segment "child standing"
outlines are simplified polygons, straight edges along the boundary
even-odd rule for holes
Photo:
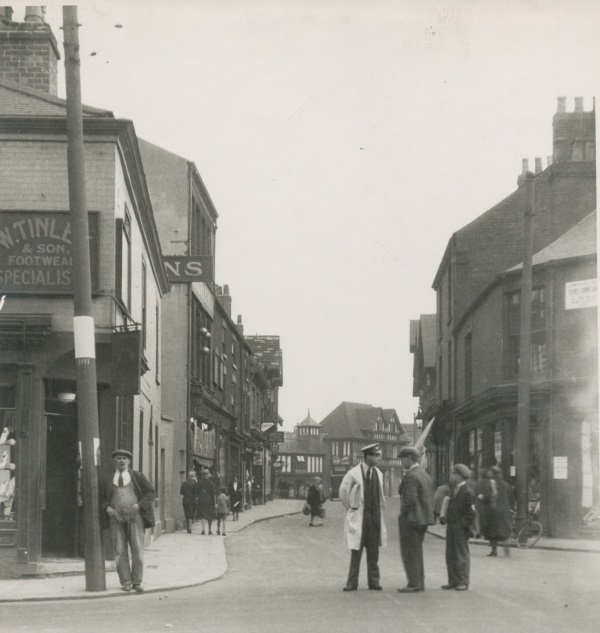
[[[221,534],[221,522],[222,524],[222,532],[223,536],[226,536],[226,519],[230,509],[229,506],[229,498],[226,493],[226,488],[222,487],[219,490],[219,494],[216,501],[217,503],[217,534]]]

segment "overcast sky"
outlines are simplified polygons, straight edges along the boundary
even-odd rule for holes
[[[284,384],[280,392],[280,413],[289,431],[308,411],[319,421],[344,399],[397,410],[402,422],[411,423],[417,400],[412,398],[412,357],[409,351],[409,321],[436,310],[432,282],[450,235],[515,190],[522,158],[548,157],[552,152],[552,122],[557,96],[566,96],[569,111],[575,96],[583,96],[586,111],[591,108],[600,59],[600,3],[590,0],[456,0],[208,0],[80,3],[83,102],[133,120],[139,136],[196,163],[219,214],[216,267],[217,284],[228,284],[233,298],[233,317],[242,314],[246,333],[280,335],[283,350]],[[49,4],[47,19],[61,43],[62,12],[59,4]],[[15,6],[15,19],[22,20],[24,6]],[[62,59],[59,95],[64,96]]]

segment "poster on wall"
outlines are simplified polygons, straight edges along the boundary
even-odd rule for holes
[[[554,467],[554,479],[568,479],[568,458],[565,456],[555,456],[553,465]]]

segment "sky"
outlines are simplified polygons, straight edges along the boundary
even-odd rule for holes
[[[229,285],[233,301],[232,317],[242,316],[246,334],[279,335],[283,352],[283,385],[278,406],[287,431],[309,414],[319,422],[343,400],[396,409],[402,423],[412,424],[418,401],[412,397],[412,356],[409,350],[409,320],[435,311],[433,280],[451,234],[514,191],[523,160],[552,155],[552,121],[558,95],[567,97],[567,110],[573,110],[573,97],[584,96],[584,108],[590,111],[600,64],[600,4],[592,0],[455,0],[172,0],[168,2],[121,0],[79,3],[83,102],[132,120],[139,136],[195,163],[219,214],[216,253],[216,283]],[[48,4],[46,18],[62,47],[61,4]],[[60,60],[59,95],[64,97],[64,60]],[[25,5],[13,5],[16,20],[23,19]]]

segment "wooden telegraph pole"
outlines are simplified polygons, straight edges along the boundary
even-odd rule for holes
[[[106,589],[105,570],[99,518],[99,504],[97,462],[99,442],[95,349],[95,327],[92,312],[91,275],[85,172],[85,163],[81,99],[80,65],[77,6],[63,6],[63,20],[67,108],[67,148],[69,201],[71,217],[72,249],[72,268],[74,307],[74,343],[77,387],[78,429],[82,455],[83,504],[85,537],[85,574],[87,591],[102,591]]]
[[[518,411],[516,457],[517,499],[517,529],[524,524],[528,516],[529,453],[530,435],[530,399],[531,365],[531,323],[533,236],[533,221],[535,201],[535,175],[528,171],[526,175],[527,199],[527,204],[524,217],[524,252],[520,304],[520,355],[518,389]]]

